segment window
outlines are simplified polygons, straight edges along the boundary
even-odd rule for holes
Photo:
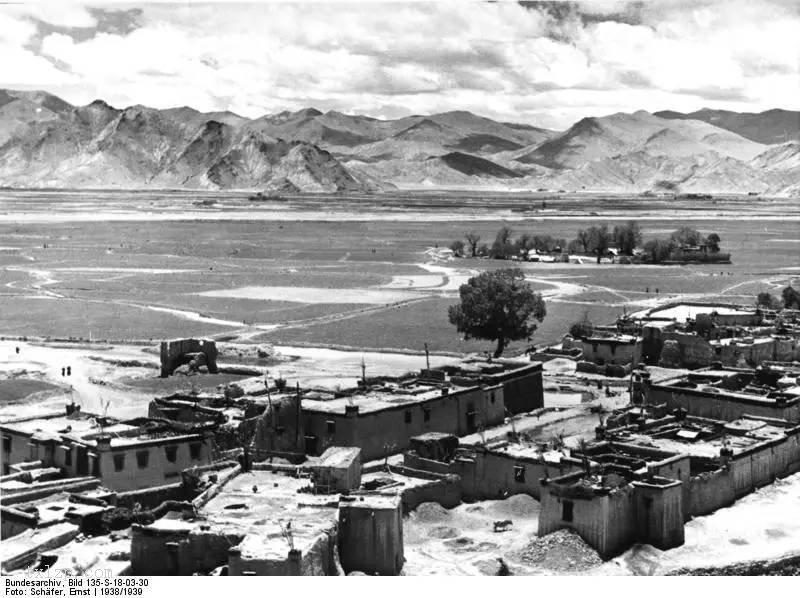
[[[429,408],[424,408],[423,412],[423,416],[424,422],[429,422],[431,417],[431,409]]]
[[[412,423],[412,413],[410,410],[406,410],[404,416],[405,423],[408,424]]]
[[[137,451],[136,456],[137,460],[137,464],[140,469],[143,469],[147,467],[149,462],[149,451],[145,450]]]
[[[12,438],[9,436],[3,436],[3,451],[7,453],[11,453],[12,442]]]
[[[643,504],[646,510],[650,510],[652,507],[653,502],[653,498],[651,497],[644,497],[643,502]]]
[[[115,471],[119,472],[123,470],[125,465],[125,453],[116,453],[118,454],[113,454],[113,458]]]
[[[514,478],[516,482],[523,483],[525,482],[525,465],[514,465]]]
[[[495,394],[493,391],[490,395],[490,400],[491,404],[495,404]]]
[[[64,464],[68,467],[72,465],[72,448],[69,446],[63,446],[64,454]]]
[[[612,356],[613,355],[615,355],[616,351],[616,345],[613,345],[613,343],[610,347]]]
[[[336,422],[333,420],[326,420],[326,430],[327,434],[331,435],[335,434],[336,430]]]
[[[10,473],[10,464],[6,463],[7,464],[3,464],[3,475],[9,475]]]
[[[201,455],[202,444],[198,442],[190,443],[189,447],[190,451],[190,456],[192,460],[199,460]]]
[[[178,449],[177,445],[165,446],[165,455],[168,461],[172,463],[176,462],[177,454],[177,449]]]
[[[572,522],[574,513],[574,503],[568,500],[564,500],[562,504],[562,520],[566,522]]]

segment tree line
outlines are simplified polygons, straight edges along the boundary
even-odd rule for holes
[[[605,224],[577,230],[576,238],[570,241],[548,235],[522,234],[515,238],[511,228],[505,225],[498,231],[491,245],[481,242],[482,236],[474,232],[465,233],[464,240],[455,240],[448,246],[456,257],[484,257],[499,259],[525,258],[531,250],[544,254],[575,254],[595,256],[598,261],[614,247],[617,255],[632,257],[639,254],[645,262],[658,263],[670,260],[677,261],[727,261],[730,255],[720,253],[720,237],[716,232],[706,236],[691,227],[685,226],[675,230],[669,237],[649,240],[643,244],[641,228],[635,220],[616,225],[612,228]]]
[[[757,306],[775,310],[788,309],[800,309],[800,292],[790,285],[782,290],[780,298],[774,296],[768,292],[762,292],[757,295]]]

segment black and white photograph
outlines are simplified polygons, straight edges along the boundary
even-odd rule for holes
[[[487,592],[590,593],[701,592],[683,582],[698,576],[772,578],[769,592],[792,596],[790,577],[800,575],[800,4],[797,0],[439,1],[35,2],[0,1],[0,433],[2,437],[0,583],[7,596],[246,596],[264,592],[353,597],[362,592],[486,596]],[[369,579],[267,585],[267,581],[210,577],[360,576]],[[434,586],[378,581],[384,576],[443,578]],[[730,581],[702,591],[728,595],[740,582]],[[524,587],[517,578],[534,576],[545,585]],[[464,578],[511,577],[505,582]]]

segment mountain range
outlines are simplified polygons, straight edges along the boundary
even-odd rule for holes
[[[189,107],[157,109],[136,105],[119,110],[99,99],[85,106],[75,106],[47,92],[0,90],[0,185],[13,187],[249,189],[288,192],[378,192],[394,188],[464,188],[577,190],[619,192],[665,191],[669,192],[754,193],[800,196],[800,112],[771,110],[757,114],[704,109],[694,113],[642,111],[584,118],[560,132],[527,125],[496,121],[462,111],[384,120],[310,108],[249,119],[230,112],[200,112]]]

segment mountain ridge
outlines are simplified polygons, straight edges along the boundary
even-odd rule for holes
[[[161,109],[138,105],[118,109],[100,99],[78,107],[44,91],[0,90],[0,185],[34,187],[147,188],[283,189],[289,192],[376,192],[398,187],[460,186],[638,192],[668,188],[714,192],[798,194],[800,152],[793,136],[787,143],[767,143],[753,139],[752,130],[764,119],[760,138],[769,140],[794,122],[793,111],[772,110],[757,114],[704,110],[686,115],[675,111],[620,113],[582,118],[565,131],[554,131],[527,124],[500,122],[462,110],[388,120],[311,108],[263,115],[252,120],[229,111],[201,112],[189,106]]]

